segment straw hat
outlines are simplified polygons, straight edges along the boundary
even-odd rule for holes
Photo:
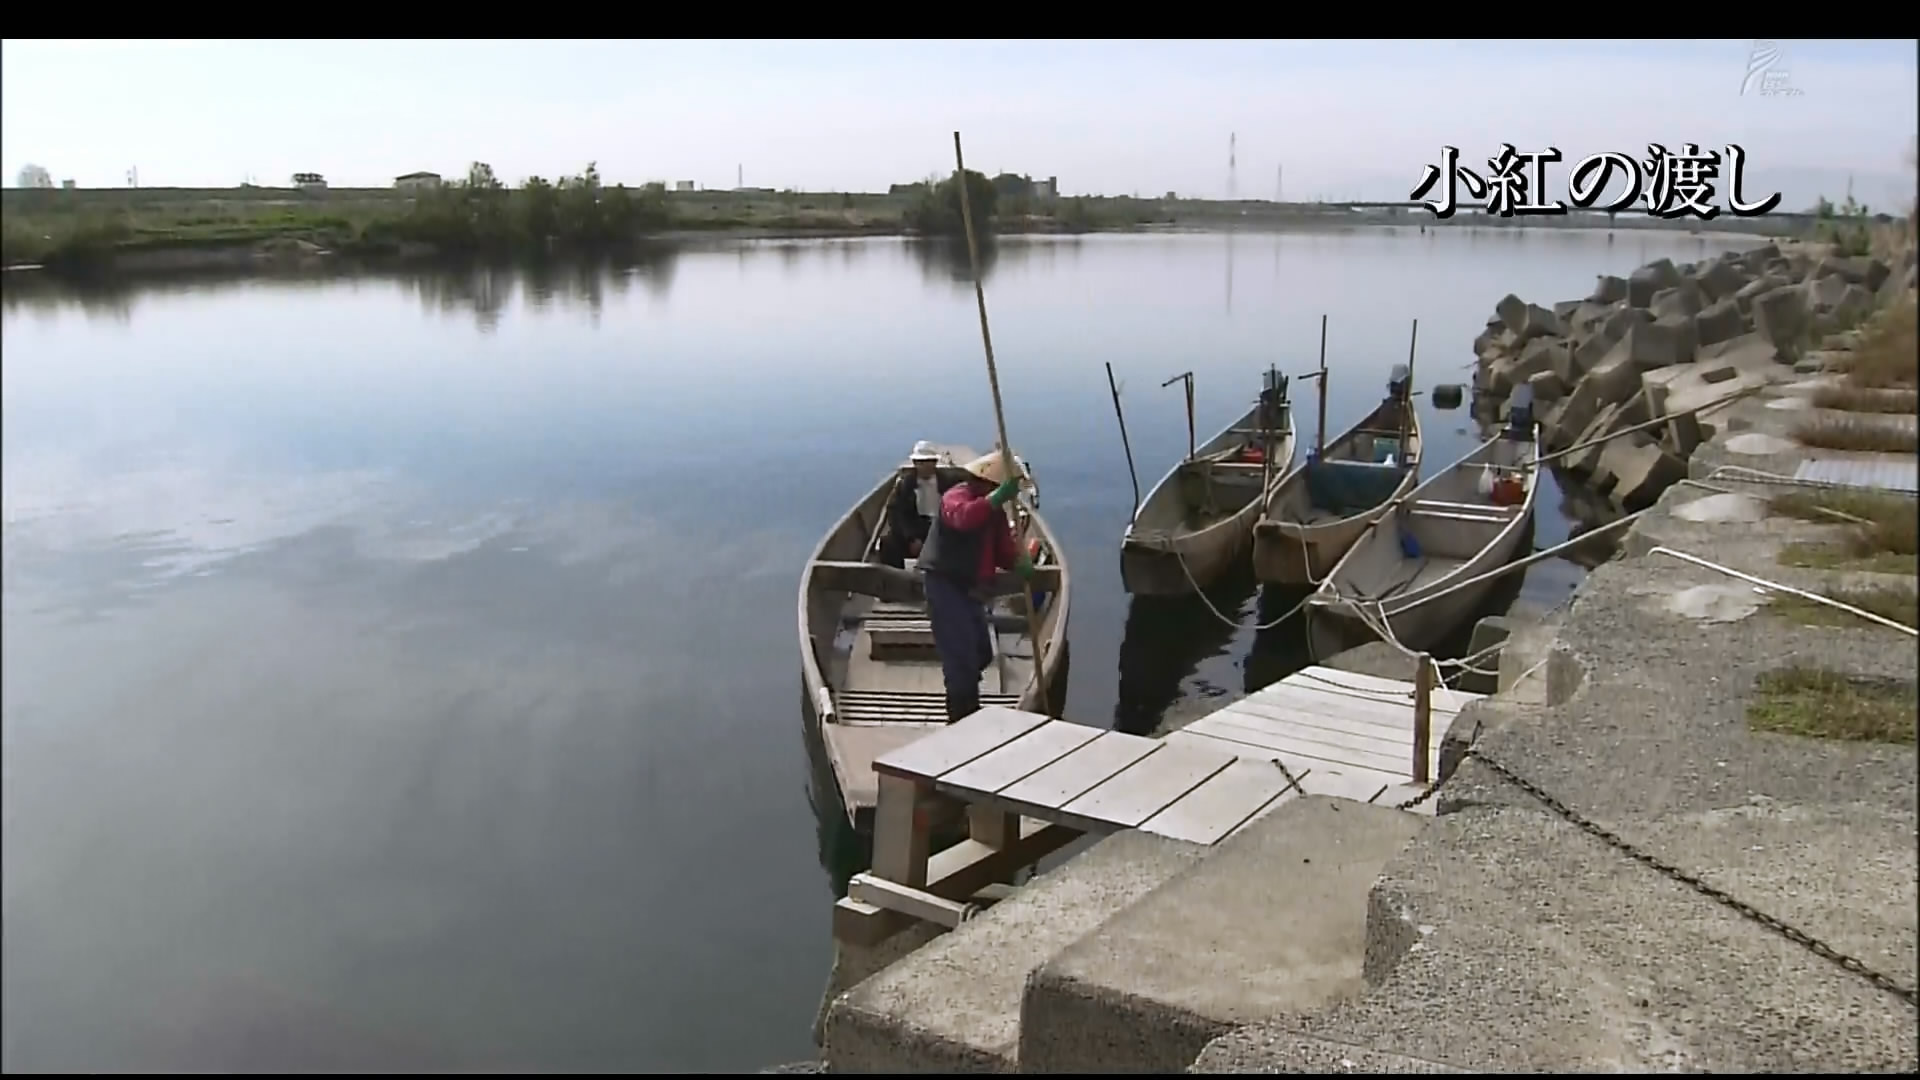
[[[933,443],[922,439],[915,444],[909,458],[913,462],[931,462],[938,461],[940,456]]]
[[[964,470],[972,476],[996,486],[1005,482],[1007,473],[1004,455],[998,450],[975,459],[963,466]]]

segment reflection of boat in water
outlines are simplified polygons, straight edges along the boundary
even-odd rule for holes
[[[1403,648],[1430,651],[1483,608],[1499,579],[1472,581],[1517,559],[1530,544],[1538,474],[1538,430],[1529,405],[1515,406],[1507,429],[1420,485],[1351,548],[1329,574],[1310,604],[1308,629],[1317,656],[1336,644],[1326,632],[1341,623],[1356,623],[1353,604],[1361,604],[1371,620],[1382,622]]]
[[[870,836],[864,837],[856,830],[846,814],[818,726],[809,712],[803,710],[802,730],[809,770],[805,796],[816,820],[816,835],[820,866],[827,873],[835,900],[845,896],[852,876],[868,868],[871,863]]]
[[[1181,685],[1207,659],[1226,654],[1239,628],[1223,623],[1198,596],[1190,594],[1182,597],[1136,596],[1131,599],[1120,645],[1118,694],[1113,721],[1114,730],[1143,736],[1152,733],[1181,695]],[[1237,617],[1256,588],[1248,568],[1242,564],[1203,594],[1220,613]]]
[[[1285,586],[1267,585],[1259,588],[1256,604],[1255,623],[1264,628],[1256,635],[1243,664],[1243,691],[1252,694],[1313,664],[1306,634],[1306,616],[1304,610],[1297,610],[1310,593],[1308,589]]]
[[[804,707],[817,726],[845,813],[857,830],[870,828],[878,789],[871,762],[946,725],[944,681],[916,572],[882,565],[879,556],[887,536],[887,505],[897,486],[913,474],[910,463],[884,477],[824,535],[802,575],[797,603]],[[983,676],[980,703],[1045,713],[1064,691],[1070,580],[1060,547],[1028,495],[1007,504],[1017,542],[1031,554],[1036,565],[1033,594],[1010,572],[988,588],[999,595],[989,611],[993,657]],[[969,449],[936,446],[942,478],[957,481],[965,477],[960,465],[976,456]],[[1028,595],[1038,596],[1039,665],[1025,607]]]

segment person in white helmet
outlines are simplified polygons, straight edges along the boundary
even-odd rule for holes
[[[958,479],[952,476],[942,476],[939,468],[940,454],[931,442],[923,440],[915,444],[909,459],[911,471],[901,477],[896,485],[887,509],[888,529],[880,545],[879,560],[889,567],[904,568],[905,559],[918,557],[930,531],[932,519],[939,511],[941,497]]]

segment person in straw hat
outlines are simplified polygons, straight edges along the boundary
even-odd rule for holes
[[[1005,454],[997,450],[963,466],[967,479],[945,491],[918,564],[925,574],[925,591],[936,650],[942,662],[948,723],[952,723],[979,710],[979,679],[991,662],[993,653],[985,604],[979,591],[1003,569],[1014,570],[1024,578],[1034,573],[1031,559],[1017,551],[1011,528],[1001,508],[1015,496],[1023,477],[1009,474]]]
[[[903,568],[907,558],[918,558],[929,533],[933,518],[939,511],[941,497],[956,481],[950,476],[941,475],[939,467],[941,455],[933,443],[923,440],[915,444],[909,459],[911,471],[896,484],[887,512],[888,530],[879,552],[881,563],[896,568]]]

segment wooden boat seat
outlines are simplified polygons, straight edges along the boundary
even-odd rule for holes
[[[1436,500],[1420,499],[1409,504],[1409,513],[1416,516],[1441,519],[1491,523],[1504,523],[1510,519],[1517,507],[1502,507],[1485,504],[1470,504]]]
[[[933,632],[930,624],[914,626],[876,626],[868,629],[869,655],[873,660],[910,660],[937,659]]]
[[[846,690],[835,693],[836,723],[857,724],[916,722],[944,722],[946,718],[944,693],[878,690]],[[979,701],[983,708],[998,706],[1018,709],[1018,695],[982,692]]]

